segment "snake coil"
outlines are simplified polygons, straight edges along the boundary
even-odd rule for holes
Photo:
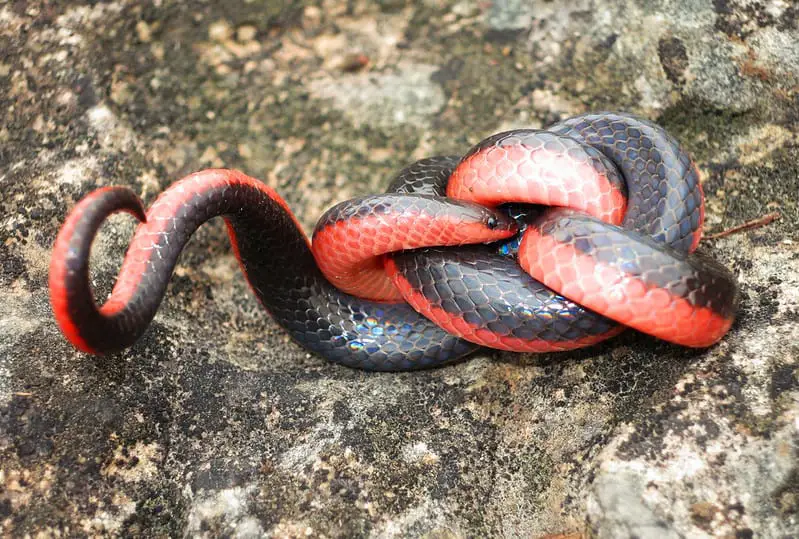
[[[684,346],[707,347],[718,341],[731,328],[739,298],[730,272],[704,255],[692,253],[699,244],[704,216],[703,195],[696,166],[678,143],[659,126],[624,113],[597,113],[570,118],[544,130],[515,130],[488,137],[463,156],[422,159],[400,172],[386,194],[358,198],[336,205],[321,217],[310,243],[283,199],[269,187],[234,170],[205,170],[173,184],[146,210],[137,196],[125,187],[106,187],[90,193],[71,210],[56,240],[50,267],[50,297],[61,332],[81,351],[106,354],[130,346],[141,336],[155,315],[183,246],[202,223],[218,215],[225,219],[234,250],[252,290],[274,319],[303,347],[338,363],[369,370],[411,370],[451,362],[483,346],[526,353],[569,350],[598,343],[629,327]],[[90,245],[105,218],[117,211],[127,211],[140,220],[110,298],[99,308],[92,297],[88,264]]]

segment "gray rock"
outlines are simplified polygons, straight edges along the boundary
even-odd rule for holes
[[[799,536],[799,207],[799,41],[796,4],[781,1],[709,0],[534,2],[327,2],[322,9],[308,2],[151,3],[123,0],[114,3],[16,2],[0,5],[0,430],[0,526],[4,535],[125,535],[393,537],[537,536],[560,533],[618,537]],[[712,233],[777,210],[783,218],[767,227],[702,244],[704,249],[735,272],[744,297],[738,321],[723,342],[708,350],[685,350],[631,332],[583,352],[534,356],[486,351],[456,366],[420,373],[370,374],[331,365],[294,345],[260,308],[240,274],[221,222],[204,226],[185,250],[161,310],[147,333],[131,350],[108,357],[91,357],[72,350],[55,326],[46,295],[49,252],[65,213],[91,188],[127,184],[147,200],[188,172],[211,166],[239,168],[278,189],[308,228],[324,208],[339,200],[383,189],[396,170],[420,156],[463,152],[486,135],[514,126],[542,126],[577,112],[603,109],[627,110],[652,118],[677,136],[697,159],[707,196],[707,230]],[[91,258],[97,298],[108,294],[135,223],[118,215],[102,229]]]

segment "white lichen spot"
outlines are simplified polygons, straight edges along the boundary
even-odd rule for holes
[[[58,185],[64,184],[77,185],[89,178],[94,171],[94,165],[96,165],[96,161],[93,157],[88,159],[72,160],[65,162],[61,168],[57,172],[54,179]]]
[[[109,108],[105,104],[100,104],[93,107],[87,111],[89,122],[94,131],[98,141],[103,149],[109,151],[118,151],[123,152],[131,150],[135,141],[132,129],[119,120]]]
[[[286,520],[282,520],[271,530],[270,537],[277,537],[296,538],[305,537],[310,537],[315,536],[315,531],[313,527],[304,522],[295,522]]]
[[[136,502],[123,495],[118,494],[114,496],[114,507],[110,508],[98,509],[93,516],[81,519],[81,529],[87,534],[95,536],[99,536],[109,534],[118,534],[121,530],[124,523],[136,510]]]
[[[102,469],[101,473],[106,476],[115,477],[127,482],[135,483],[155,477],[158,472],[158,467],[163,458],[160,445],[156,443],[145,444],[137,441],[133,446],[118,446],[115,450],[113,457]]]
[[[75,7],[65,10],[63,14],[59,16],[53,26],[59,28],[75,28],[100,22],[112,15],[120,13],[126,7],[123,3],[111,1],[112,2],[104,2],[91,5],[84,5]]]
[[[426,500],[422,504],[414,506],[391,518],[383,521],[375,527],[370,536],[375,539],[385,539],[412,536],[418,534],[419,527],[425,530],[430,530],[424,535],[430,537],[460,537],[464,536],[458,528],[455,520],[447,512],[445,507],[433,500]]]
[[[251,514],[250,501],[257,488],[251,486],[243,487],[239,486],[221,490],[206,492],[195,497],[189,511],[186,529],[186,536],[206,536],[203,532],[209,524],[211,529],[225,529],[225,536],[237,538],[251,538],[264,536],[264,531],[258,519]]]
[[[694,476],[706,467],[704,459],[692,448],[684,444],[681,437],[675,433],[675,435],[665,438],[663,446],[670,448],[671,464],[667,469],[659,470],[654,479],[662,479],[665,477],[670,481],[684,481]]]
[[[405,445],[402,449],[403,458],[407,463],[412,464],[432,465],[437,463],[439,460],[439,456],[434,451],[430,450],[425,442],[416,442],[418,443]]]

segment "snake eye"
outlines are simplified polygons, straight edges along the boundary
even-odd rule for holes
[[[498,225],[498,220],[493,216],[491,216],[487,218],[486,224],[489,229],[496,229]]]

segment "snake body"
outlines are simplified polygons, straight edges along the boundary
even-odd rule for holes
[[[703,196],[695,165],[672,137],[655,124],[627,115],[604,113],[571,118],[546,130],[517,130],[489,137],[462,157],[427,158],[403,170],[389,188],[392,193],[355,199],[333,207],[319,220],[311,244],[283,199],[269,187],[235,170],[207,170],[193,174],[168,187],[147,211],[133,191],[119,187],[98,189],[79,202],[67,217],[55,244],[50,271],[51,304],[62,331],[79,350],[103,354],[130,346],[141,336],[155,315],[183,246],[201,224],[218,215],[225,219],[234,250],[252,290],[273,317],[301,346],[334,362],[368,370],[406,370],[436,366],[459,359],[482,345],[517,351],[567,350],[596,343],[620,332],[626,325],[687,346],[708,346],[723,336],[733,321],[738,294],[731,274],[719,265],[691,253],[700,241],[703,218]],[[128,211],[140,221],[110,298],[99,308],[91,295],[88,262],[91,243],[103,221],[115,211]],[[569,207],[550,209],[522,224],[524,235],[513,240],[519,263],[504,254],[518,226],[506,202]]]

